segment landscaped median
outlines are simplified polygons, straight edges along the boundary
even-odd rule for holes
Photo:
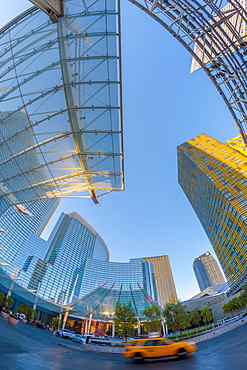
[[[214,328],[208,331],[207,332],[197,336],[198,337],[190,338],[190,339],[197,343],[212,339],[217,336],[221,335],[242,325],[247,323],[247,316],[242,317],[237,320],[232,322],[227,322],[216,328]]]
[[[233,322],[222,324],[222,325],[208,331],[196,337],[191,338],[189,339],[197,343],[212,339],[217,336],[221,335],[242,325],[247,323],[247,316],[245,316]],[[59,343],[59,345],[73,349],[75,349],[85,351],[104,353],[121,354],[124,352],[124,347],[118,347],[102,345],[90,344],[83,344],[79,347],[80,346],[76,346],[64,344]],[[184,339],[182,340],[186,340],[188,339]]]

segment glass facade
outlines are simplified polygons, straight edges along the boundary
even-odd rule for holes
[[[0,260],[11,265],[8,269],[8,271],[12,271],[13,267],[21,268],[22,266],[23,257],[26,256],[27,250],[25,246],[26,242],[32,234],[39,236],[42,232],[59,204],[60,200],[58,199],[44,199],[29,203],[24,203],[25,207],[31,212],[31,216],[26,215],[19,212],[13,207],[10,208],[1,215],[1,226],[7,233],[0,232],[0,247],[3,248],[0,252]]]
[[[90,197],[97,203],[97,194],[102,195],[113,190],[123,190],[122,108],[121,99],[121,58],[118,2],[114,0],[97,0],[93,2],[77,0],[72,2],[64,0],[64,17],[59,18],[58,23],[53,23],[46,14],[35,7],[29,9],[0,30],[0,53],[1,57],[0,74],[1,81],[0,98],[1,105],[0,120],[0,138],[1,142],[0,165],[1,180],[0,185],[0,210],[5,211],[9,206],[44,198],[51,198],[64,196],[74,193],[80,193],[82,197]]]
[[[207,287],[219,285],[225,283],[226,281],[215,258],[208,252],[207,252],[202,255],[196,258],[193,263],[193,268],[199,287],[201,291],[207,288]]]
[[[142,260],[142,258],[130,259],[130,262],[126,263],[120,262],[107,262],[91,259],[87,259],[82,284],[81,295],[83,296],[105,283],[105,288],[110,288],[114,283],[114,288],[122,291],[129,290],[131,286],[136,289],[143,288],[147,293],[147,294],[155,300],[156,296],[156,287],[153,278],[153,268],[151,264]]]
[[[110,287],[106,288],[104,284],[102,286],[98,287],[93,291],[81,298],[66,306],[68,308],[73,307],[72,316],[77,316],[87,318],[91,317],[94,320],[99,320],[108,321],[113,319],[117,303],[132,305],[139,320],[146,320],[147,318],[143,315],[143,311],[150,306],[156,305],[148,295],[145,289],[137,286],[133,287],[130,283],[128,290],[120,289],[115,288],[114,284]]]
[[[62,304],[76,297],[81,296],[82,281],[86,263],[88,258],[93,258],[100,257],[102,261],[109,261],[109,252],[107,247],[103,240],[95,230],[89,223],[76,213],[66,214],[62,213],[51,233],[47,241],[37,237],[31,237],[25,245],[25,262],[23,257],[19,257],[18,261],[23,263],[18,276],[22,278],[21,284],[29,289],[38,289],[40,295],[46,299]]]
[[[246,283],[247,259],[247,194],[246,190],[247,180],[247,174],[246,155],[241,152],[243,145],[239,145],[239,150],[236,150],[242,139],[233,140],[228,144],[224,144],[204,134],[201,134],[178,147],[178,181],[189,200],[199,219],[214,249],[221,266],[233,293],[240,288],[242,284]],[[234,141],[234,150],[232,143]]]
[[[69,214],[62,213],[51,233],[47,241],[42,239],[36,235],[32,235],[27,241],[24,246],[23,251],[15,260],[16,264],[11,266],[21,279],[20,284],[27,289],[37,291],[40,296],[49,301],[55,302],[59,304],[65,304],[87,295],[104,284],[104,289],[113,289],[115,295],[120,293],[129,297],[130,291],[143,291],[150,300],[150,302],[157,302],[157,297],[156,286],[154,278],[154,272],[152,264],[140,258],[132,259],[128,263],[113,262],[109,262],[109,252],[105,243],[101,237],[91,225],[83,218],[74,212]]]

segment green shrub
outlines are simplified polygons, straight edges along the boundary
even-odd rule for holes
[[[173,339],[177,337],[177,335],[173,335],[168,337],[170,338],[168,339]]]
[[[10,317],[15,319],[19,320],[17,316],[17,315],[12,313],[11,315],[10,313]]]

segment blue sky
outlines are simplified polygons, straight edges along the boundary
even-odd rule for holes
[[[96,206],[90,199],[64,199],[43,236],[47,237],[51,228],[61,213],[77,212],[89,222],[101,235],[109,247],[111,261],[127,262],[131,258],[154,256],[167,254],[170,260],[179,299],[185,300],[200,292],[192,268],[193,259],[207,251],[216,256],[190,204],[177,182],[177,160],[176,149],[178,145],[199,134],[205,133],[223,142],[239,133],[225,104],[204,72],[200,70],[190,75],[191,56],[164,28],[127,0],[122,0],[122,37],[124,129],[125,155],[125,191],[112,193],[100,198],[100,205]],[[25,0],[13,0],[6,3],[0,21],[2,26],[32,4]]]

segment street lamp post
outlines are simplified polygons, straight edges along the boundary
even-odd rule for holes
[[[163,331],[163,335],[167,335],[168,332],[166,323],[166,319],[165,318],[161,318],[162,327]]]
[[[40,287],[41,283],[39,281],[38,286],[36,292],[34,291],[36,294],[33,306],[33,309],[36,310],[36,308],[38,300],[38,294]]]
[[[11,296],[15,282],[15,281],[19,280],[23,280],[21,278],[15,277],[16,278],[12,278],[12,281],[9,289],[7,293],[7,298]]]

